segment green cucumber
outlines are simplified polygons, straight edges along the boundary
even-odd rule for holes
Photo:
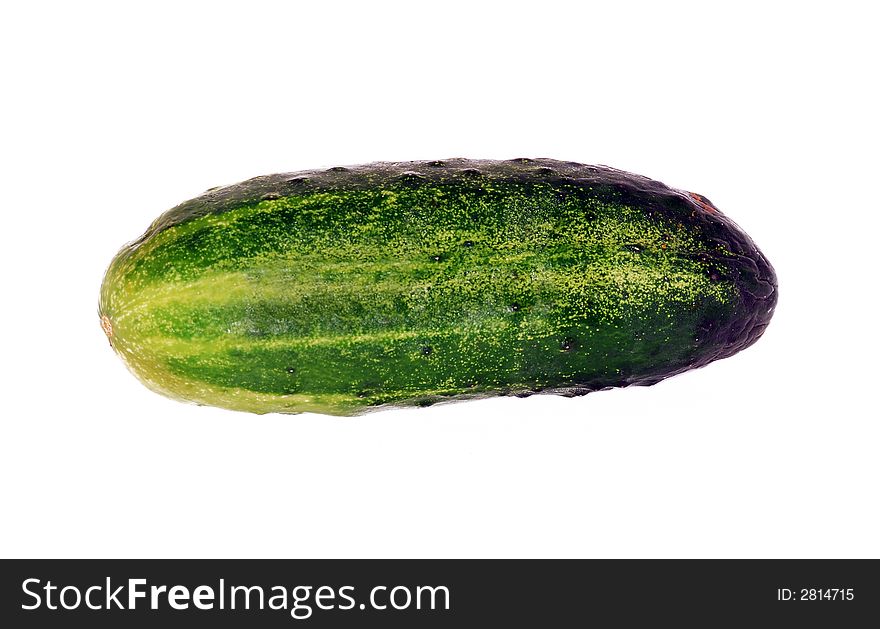
[[[611,387],[645,385],[731,355],[757,341],[770,320],[777,299],[776,273],[748,236],[704,197],[614,169],[546,159],[452,160],[388,163],[266,176],[209,191],[166,212],[142,236],[115,255],[102,284],[99,313],[103,329],[132,372],[153,390],[177,399],[243,411],[353,415],[381,407],[497,395],[552,393],[573,396]]]

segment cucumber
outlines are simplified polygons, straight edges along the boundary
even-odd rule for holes
[[[733,354],[757,341],[767,326],[777,300],[776,273],[749,237],[704,197],[615,169],[545,159],[451,160],[383,163],[266,176],[211,190],[162,214],[139,239],[124,247],[112,261],[102,284],[99,311],[101,326],[131,371],[151,389],[176,399],[242,411],[352,415],[390,405],[427,405],[446,400],[541,393],[575,396],[611,387],[646,385]]]

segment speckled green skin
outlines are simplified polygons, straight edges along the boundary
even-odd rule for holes
[[[732,354],[757,340],[769,320],[776,301],[776,280],[772,269],[747,235],[703,198],[642,177],[607,168],[548,160],[452,161],[388,163],[261,177],[233,186],[212,190],[163,214],[140,239],[122,249],[111,264],[101,290],[100,315],[112,345],[135,374],[154,390],[178,399],[244,411],[353,415],[388,404],[429,404],[446,399],[540,392],[576,395],[607,387],[646,384]]]

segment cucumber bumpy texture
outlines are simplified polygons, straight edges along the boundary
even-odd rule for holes
[[[758,340],[771,318],[777,298],[776,273],[750,238],[704,197],[615,169],[545,159],[451,160],[381,163],[258,177],[239,184],[211,190],[162,214],[139,239],[124,247],[113,260],[102,284],[99,313],[104,332],[132,372],[150,388],[175,399],[245,411],[353,415],[381,407],[500,395],[557,394],[575,396],[610,387],[646,385],[736,353]]]

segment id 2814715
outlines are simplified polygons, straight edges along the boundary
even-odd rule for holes
[[[777,600],[782,601],[832,601],[836,600],[849,601],[854,600],[854,588],[777,588]]]

